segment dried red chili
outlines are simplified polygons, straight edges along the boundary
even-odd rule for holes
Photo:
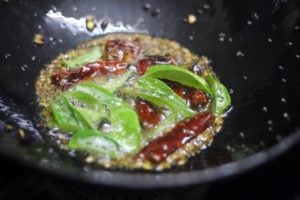
[[[57,86],[63,90],[65,90],[69,88],[73,85],[87,78],[110,74],[115,74],[117,75],[122,74],[126,71],[128,64],[119,62],[117,61],[102,61],[100,62],[90,63],[80,68],[79,68],[72,70],[60,72],[52,76],[52,80],[53,84]]]
[[[199,105],[204,105],[208,103],[208,98],[205,94],[205,93],[199,90],[194,89],[190,91],[189,91],[186,96],[186,98],[187,98],[189,102],[191,107],[194,108],[195,108]]]
[[[132,64],[134,64],[135,63],[138,56],[141,51],[141,47],[139,41],[137,40],[130,42],[132,41],[118,40],[108,40],[105,46],[105,51],[104,55],[105,59],[110,60],[116,61],[125,62]]]
[[[168,133],[164,136],[157,138],[151,142],[140,151],[139,157],[144,158],[154,163],[159,163],[165,159],[169,155],[179,148],[183,146],[198,135],[200,134],[214,123],[214,115],[210,113],[204,112],[206,113],[201,113],[188,119],[184,120],[180,122]]]
[[[186,100],[187,103],[189,103],[191,108],[195,108],[200,105],[204,105],[208,103],[208,98],[204,92],[203,91],[192,88],[189,88],[181,85],[181,84],[171,81],[166,81],[167,84],[172,88],[175,93],[181,97]]]
[[[138,61],[137,68],[138,73],[139,75],[143,75],[146,71],[149,66],[157,64],[176,64],[176,60],[173,57],[169,56],[160,56],[154,55],[156,56],[149,56]]]
[[[160,122],[160,118],[158,113],[156,113],[154,109],[150,104],[146,102],[141,100],[137,100],[136,103],[136,109],[141,123],[144,128],[152,128]]]
[[[186,99],[186,92],[187,88],[186,88],[180,84],[172,81],[165,81],[172,89],[176,94],[184,99]]]

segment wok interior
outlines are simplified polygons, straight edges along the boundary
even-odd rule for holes
[[[299,79],[300,50],[299,37],[300,27],[298,1],[240,1],[236,0],[186,1],[177,0],[153,1],[145,2],[151,5],[150,10],[145,10],[143,1],[136,0],[84,1],[74,0],[54,1],[21,1],[1,2],[0,11],[1,36],[0,61],[0,92],[1,124],[0,145],[2,150],[32,160],[41,164],[67,170],[82,170],[82,164],[68,155],[62,154],[43,137],[44,131],[37,127],[34,82],[41,68],[59,54],[73,48],[79,43],[109,31],[118,31],[145,32],[151,34],[174,39],[198,54],[205,55],[211,59],[213,68],[227,87],[232,90],[233,108],[226,120],[223,129],[217,135],[211,147],[199,155],[192,158],[186,165],[171,170],[171,172],[186,171],[208,168],[244,158],[255,153],[270,147],[291,134],[299,124],[299,113],[298,104],[300,98],[297,93],[300,88]],[[112,27],[103,32],[99,28],[94,32],[88,32],[82,24],[82,18],[88,15],[94,15],[100,22],[105,19],[109,21]],[[23,128],[30,139],[26,142],[20,142],[16,131],[8,132],[4,127],[4,123],[14,124]],[[32,39],[36,32],[45,36],[45,45],[37,46],[32,43]],[[187,14],[196,14],[197,22],[192,25],[183,22]]]

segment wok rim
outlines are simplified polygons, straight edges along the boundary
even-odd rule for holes
[[[101,169],[77,174],[71,173],[70,171],[53,168],[43,165],[39,165],[37,161],[27,159],[21,156],[8,151],[0,146],[0,155],[5,157],[20,164],[43,174],[53,176],[57,178],[72,181],[76,183],[84,183],[95,186],[111,187],[129,189],[154,189],[171,188],[205,184],[232,177],[248,172],[273,160],[286,152],[290,149],[298,144],[300,140],[300,128],[297,127],[290,135],[286,137],[276,144],[268,148],[267,149],[246,157],[240,160],[231,162],[214,167],[201,170],[195,170],[186,172],[170,173],[163,172],[155,174],[147,173],[130,173],[127,171],[122,172],[106,171]],[[179,181],[173,181],[175,180],[181,180]]]

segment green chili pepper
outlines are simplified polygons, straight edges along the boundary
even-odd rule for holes
[[[100,59],[102,55],[102,48],[98,46],[94,46],[96,47],[93,47],[82,54],[77,56],[73,58],[65,59],[62,60],[64,66],[72,68],[78,67],[84,64],[94,62]]]
[[[58,96],[57,100],[52,103],[52,111],[56,120],[58,126],[63,126],[72,123],[76,127],[66,131],[72,131],[84,128],[97,129],[98,125],[106,115],[104,107],[99,103],[97,99],[85,93],[78,91],[69,91],[64,93],[63,93]],[[64,117],[58,117],[62,115]],[[64,130],[67,128],[63,128]],[[65,117],[68,116],[68,118]]]
[[[83,128],[96,129],[101,120],[102,119],[108,116],[107,110],[111,108],[121,106],[125,106],[122,100],[117,97],[107,90],[93,83],[82,83],[68,91],[63,93],[58,96],[54,102],[52,102],[51,107],[52,111],[57,127],[64,131],[75,131],[79,130]]]
[[[116,91],[119,88],[126,83],[126,81],[130,78],[134,71],[132,70],[127,71],[125,74],[124,74],[119,77],[115,78],[114,78],[111,80],[110,80],[102,85],[102,87],[106,88],[107,89],[112,92]]]
[[[170,87],[163,82],[155,78],[149,77],[145,76],[147,77],[142,77],[137,79],[135,82],[133,87],[129,87],[125,88],[122,92],[127,93],[125,94],[136,96],[134,97],[139,97],[157,106],[162,107],[166,107],[172,110],[173,111],[178,113],[185,117],[191,116],[191,115],[195,114],[195,112],[189,108],[182,98],[177,95]]]
[[[140,127],[138,117],[134,110],[130,108],[124,108],[118,107],[120,108],[115,108],[110,111],[110,118],[107,119],[110,123],[110,127],[108,132],[106,133],[107,137],[117,141],[120,146],[120,151],[123,153],[137,153],[140,148],[141,144],[141,140]]]
[[[63,95],[59,95],[55,100],[55,101],[51,103],[51,108],[54,118],[56,126],[60,129],[64,131],[74,131],[82,129],[87,127],[85,123],[77,119],[76,115],[73,110],[72,107],[68,101]]]
[[[80,107],[84,107],[93,110],[99,110],[103,108],[103,107],[96,98],[85,92],[78,91],[72,90],[62,93],[65,95],[69,102],[71,102],[75,105]]]
[[[91,138],[96,136],[91,137],[91,132],[97,132],[101,121],[105,118],[111,123],[111,129],[107,134],[106,138],[115,139],[120,145],[119,149],[124,153],[133,153],[139,151],[141,144],[141,133],[138,117],[134,110],[126,103],[106,89],[95,84],[86,82],[87,83],[82,83],[71,89],[59,95],[57,99],[52,104],[52,111],[58,126],[61,130],[74,131],[72,132],[79,131],[71,140],[70,144],[73,148],[77,147],[78,150],[84,150],[94,152],[98,144],[99,143],[93,143]],[[84,141],[80,143],[79,139],[82,135]],[[102,138],[96,137],[95,139],[102,141]],[[87,144],[92,145],[86,149]],[[84,137],[88,134],[88,140]]]
[[[101,156],[113,158],[117,158],[118,157],[120,152],[120,148],[117,142],[110,138],[106,136],[102,133],[97,131],[85,129],[79,131],[75,133],[71,139],[68,144],[69,147],[77,150],[89,152],[91,154],[95,156]]]
[[[226,87],[215,78],[211,74],[205,77],[201,77],[197,75],[182,67],[171,65],[155,65],[147,70],[144,76],[152,77],[169,80],[177,82],[183,85],[199,89],[211,95],[212,101],[211,107],[213,112],[217,115],[221,115],[231,103],[231,98]]]
[[[152,77],[162,79],[170,80],[181,84],[187,86],[199,89],[205,92],[210,93],[210,89],[209,85],[205,79],[205,78],[199,76],[189,71],[189,70],[179,66],[169,65],[156,65],[147,69],[147,70],[144,76]]]
[[[124,106],[124,102],[120,98],[116,96],[110,91],[92,82],[83,82],[70,89],[70,91],[82,92],[90,95],[97,99],[98,101],[99,102],[106,107],[112,108],[115,107]]]
[[[77,119],[85,123],[88,128],[96,130],[101,121],[106,118],[106,116],[99,112],[87,109],[74,106],[72,106],[73,109],[76,114]]]
[[[73,99],[69,94],[60,94],[62,95],[58,96],[54,102],[52,102],[51,106],[52,112],[54,116],[56,124],[61,130],[68,131],[74,131],[79,130],[83,128],[94,128],[97,123],[103,118],[103,114],[86,108],[82,108],[78,106],[74,106],[70,101],[70,98]]]
[[[141,130],[138,117],[136,113],[133,109],[129,108],[117,108],[111,110],[111,119],[110,117],[112,129],[111,133],[109,133],[109,137],[113,139],[119,143],[121,147],[122,151],[129,153],[135,153],[139,151],[141,146]]]
[[[212,100],[211,105],[212,112],[216,115],[221,115],[231,103],[231,98],[228,91],[226,87],[215,78],[214,78],[212,74],[210,74],[206,76],[206,78],[210,85],[211,89]]]

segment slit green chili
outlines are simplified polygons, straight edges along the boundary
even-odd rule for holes
[[[153,66],[148,68],[145,74],[143,75],[145,76],[173,81],[181,84],[187,86],[199,89],[205,92],[210,93],[210,87],[206,80],[204,78],[193,73],[183,67],[172,65],[155,65]]]
[[[212,74],[210,74],[206,76],[206,78],[210,85],[211,89],[212,100],[211,105],[212,112],[216,114],[214,115],[222,115],[231,103],[231,98],[229,93],[226,87],[220,82],[215,78],[214,78]]]
[[[96,46],[89,49],[85,52],[82,54],[75,57],[66,59],[62,59],[62,64],[66,67],[73,68],[83,66],[81,65],[85,64],[98,61],[101,58],[102,54],[102,49],[100,46]]]
[[[85,123],[77,119],[76,115],[73,110],[72,107],[64,95],[59,95],[55,100],[55,101],[51,103],[51,108],[55,123],[58,128],[64,131],[76,131],[87,127]]]
[[[61,93],[52,104],[51,108],[55,119],[56,124],[62,131],[77,131],[70,141],[70,147],[80,150],[84,150],[93,153],[96,147],[93,147],[93,145],[99,146],[99,143],[93,143],[91,137],[98,141],[102,141],[103,137],[98,136],[99,134],[92,137],[90,133],[96,133],[101,132],[99,125],[104,118],[110,123],[111,128],[108,133],[106,133],[105,137],[117,142],[119,151],[118,155],[129,153],[131,154],[137,152],[141,146],[141,133],[138,117],[134,110],[125,102],[106,89],[93,83],[82,83],[73,88],[68,91]],[[85,141],[81,142],[78,141],[82,135]],[[92,145],[88,148],[84,148],[87,144]],[[89,139],[84,138],[87,134]]]
[[[141,130],[138,117],[136,113],[133,109],[129,108],[124,108],[120,107],[122,108],[116,108],[111,110],[111,115],[110,120],[112,128],[112,130],[110,134],[109,132],[109,137],[113,139],[119,143],[122,150],[123,151],[127,153],[136,153],[140,150],[141,146]]]
[[[120,152],[120,147],[118,143],[114,140],[108,137],[104,134],[98,131],[85,129],[79,131],[75,133],[69,142],[68,145],[70,148],[82,151],[86,151],[95,156],[101,156],[113,158],[117,158],[119,156]]]
[[[147,77],[152,77],[161,79],[170,80],[181,84],[187,86],[192,87],[196,89],[199,89],[209,94],[212,99],[211,107],[212,111],[215,115],[222,115],[231,103],[231,98],[227,89],[222,83],[211,74],[209,74],[206,76],[199,76],[182,67],[171,65],[155,65],[148,68],[144,76]]]
[[[122,92],[128,94],[126,95],[131,95],[137,98],[141,98],[159,107],[166,108],[164,107],[168,108],[174,112],[176,112],[180,114],[185,117],[193,116],[196,112],[189,108],[189,107],[182,98],[177,95],[170,87],[163,82],[158,79],[145,76],[147,77],[141,77],[137,79],[132,87],[128,87],[123,89]]]

